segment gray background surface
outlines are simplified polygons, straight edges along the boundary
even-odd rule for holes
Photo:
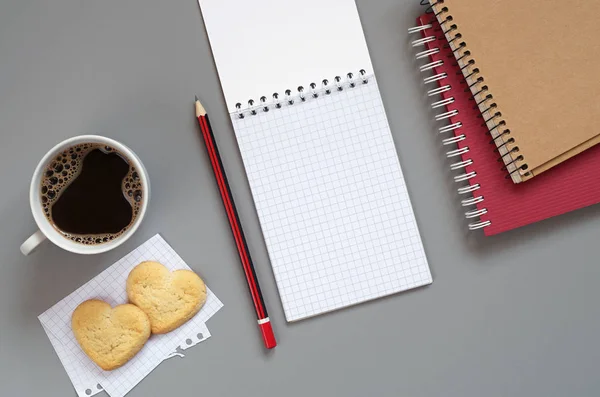
[[[159,231],[191,266],[201,273],[226,307],[209,322],[212,339],[188,351],[186,358],[166,361],[132,391],[130,396],[198,395],[215,396],[257,395],[278,396],[596,396],[600,394],[599,360],[600,356],[599,257],[600,206],[591,208],[492,238],[467,233],[460,207],[415,67],[406,32],[422,9],[416,0],[358,0],[359,10],[434,278],[432,286],[293,324],[286,324],[225,106],[196,0],[147,1],[1,0],[0,5],[0,279],[0,396],[72,396],[76,395],[36,316]],[[31,257],[20,256],[19,245],[36,229],[27,202],[29,179],[38,160],[54,144],[70,136],[94,133],[116,138],[133,148],[145,162],[154,187],[148,218],[134,237],[116,251],[92,257],[76,256],[48,244]],[[272,353],[263,350],[237,255],[193,113],[192,98],[198,92],[210,113],[280,345]],[[329,20],[315,15],[315,24]]]

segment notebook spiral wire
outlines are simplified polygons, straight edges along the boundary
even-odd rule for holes
[[[433,6],[431,5],[429,0],[420,0],[420,4],[423,6],[427,6],[426,13],[433,13]]]
[[[461,205],[466,208],[475,206],[485,201],[484,197],[476,192],[482,187],[477,183],[471,185],[470,181],[478,175],[475,171],[467,172],[466,168],[474,163],[469,157],[465,161],[463,155],[467,155],[470,151],[468,147],[450,149],[446,153],[446,157],[452,160],[458,160],[450,165],[451,171],[464,171],[461,174],[454,176],[454,181],[461,184],[468,183],[468,185],[459,187],[457,191],[460,196],[470,195],[470,197],[461,200]],[[431,105],[433,109],[440,109],[440,113],[435,116],[435,120],[446,124],[437,129],[440,134],[452,133],[450,137],[442,139],[443,146],[455,145],[467,139],[465,135],[458,133],[463,125],[460,121],[448,124],[447,120],[460,114],[457,109],[449,109],[448,106],[455,102],[455,98],[451,96],[445,99],[434,100]],[[422,78],[425,86],[436,85],[427,91],[428,97],[436,97],[453,89],[450,84],[445,84],[444,80],[448,78],[447,74],[443,72]],[[439,40],[434,34],[412,41],[412,47],[425,47],[425,50],[418,52],[415,56],[417,60],[427,58],[440,52],[440,48],[427,48],[427,44]],[[482,229],[491,225],[491,221],[475,220],[488,213],[487,208],[476,208],[465,212],[465,217],[472,221],[468,226],[470,230]],[[444,60],[436,60],[420,66],[420,72],[426,73],[443,65]],[[409,34],[415,34],[433,28],[433,24],[426,24],[408,29]],[[421,5],[429,4],[428,0],[421,0]],[[432,5],[427,10],[433,10]]]
[[[521,174],[528,175],[528,166],[523,155],[519,154],[519,148],[515,139],[511,137],[511,132],[498,106],[494,101],[494,97],[476,65],[476,61],[469,50],[466,42],[462,38],[458,24],[453,23],[453,17],[449,7],[444,5],[445,0],[420,0],[421,5],[428,5],[427,12],[433,13],[437,19],[460,68],[473,95],[472,99],[480,111],[491,138],[490,143],[494,145],[499,155],[498,161],[504,164],[503,169],[507,170],[507,178],[511,178],[517,183],[522,181]]]
[[[300,85],[294,93],[291,89],[285,89],[283,97],[278,93],[273,93],[270,100],[265,96],[260,97],[258,105],[253,99],[248,100],[246,108],[240,103],[235,104],[238,119],[242,119],[249,115],[256,116],[261,112],[265,113],[273,109],[280,109],[284,106],[292,106],[298,102],[305,102],[311,99],[315,99],[322,95],[329,95],[336,91],[341,91],[354,88],[359,84],[368,84],[369,77],[364,69],[360,69],[357,79],[352,72],[347,73],[345,78],[336,75],[331,83],[328,79],[323,79],[319,88],[315,82],[310,83],[307,89]]]

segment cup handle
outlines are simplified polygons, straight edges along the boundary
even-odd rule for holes
[[[21,245],[20,249],[22,254],[26,256],[30,254],[42,243],[46,240],[46,236],[39,230],[32,235]]]

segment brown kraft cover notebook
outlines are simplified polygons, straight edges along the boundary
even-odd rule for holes
[[[600,79],[596,75],[600,64],[600,25],[597,21],[600,11],[600,1],[588,0],[553,0],[537,1],[503,0],[469,1],[461,0],[429,0],[474,95],[474,106],[479,106],[482,116],[514,182],[518,183],[529,179],[574,156],[600,142]]]

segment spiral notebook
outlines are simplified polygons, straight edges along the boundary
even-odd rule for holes
[[[298,320],[431,283],[432,279],[369,55],[354,0],[319,0],[289,1],[199,0],[215,60],[287,320]]]
[[[446,154],[450,161],[461,204],[465,209],[470,229],[482,229],[486,235],[493,235],[523,226],[600,202],[600,146],[595,146],[522,184],[514,184],[507,176],[506,168],[502,167],[501,156],[497,149],[471,92],[439,23],[433,14],[425,14],[418,18],[416,27],[410,30],[417,53],[416,57],[422,61],[423,80],[435,112],[442,144],[447,147]]]
[[[600,26],[597,21],[600,10],[600,2],[579,0],[575,1],[553,0],[537,1],[503,0],[469,1],[459,0],[430,0],[433,10],[442,26],[475,98],[515,183],[530,179],[593,146],[600,142],[600,79],[596,78],[600,54]]]

